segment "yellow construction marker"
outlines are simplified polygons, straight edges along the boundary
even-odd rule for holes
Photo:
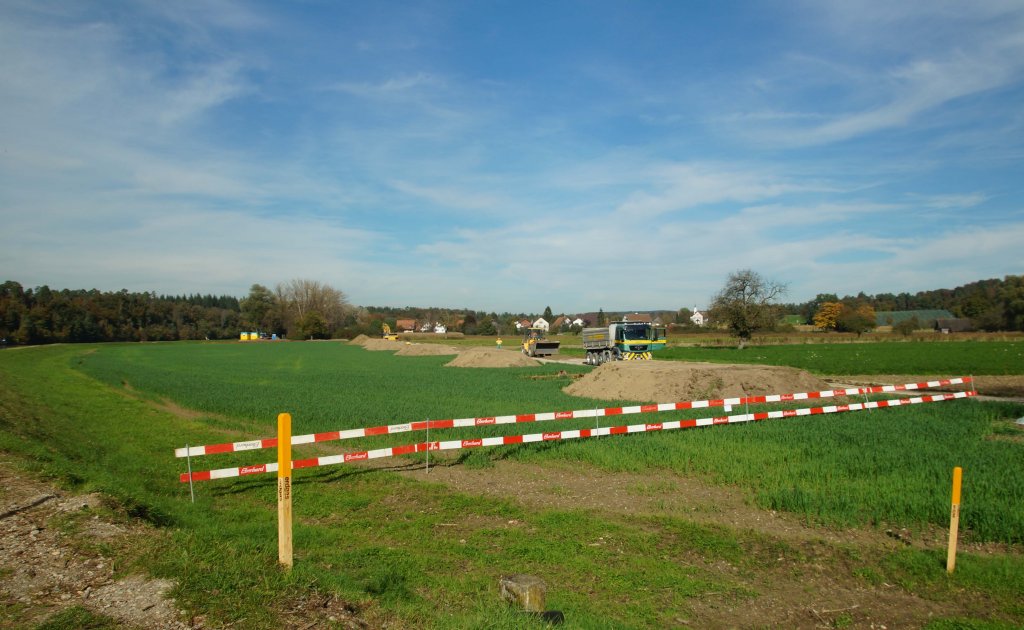
[[[955,467],[953,470],[953,479],[951,509],[951,515],[950,530],[947,557],[947,572],[952,574],[955,567],[956,552],[961,495],[962,467]]]
[[[292,524],[292,493],[291,482],[292,478],[291,455],[291,416],[287,413],[281,413],[278,417],[278,504],[279,534],[279,563],[290,571],[293,565]]]

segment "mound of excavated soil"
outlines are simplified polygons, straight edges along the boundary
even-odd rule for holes
[[[528,357],[515,350],[500,350],[488,347],[472,347],[464,350],[453,360],[445,365],[453,367],[486,368],[521,367],[531,367],[540,365],[538,361]]]
[[[567,393],[578,396],[608,400],[631,400],[658,403],[825,390],[831,389],[827,383],[804,371],[789,367],[672,362],[668,361],[607,362],[562,390]]]
[[[396,351],[400,350],[402,346],[400,342],[383,339],[368,338],[360,343],[366,350],[373,351]]]
[[[455,347],[446,345],[427,343],[429,344],[406,343],[402,343],[401,348],[396,354],[402,356],[421,356],[454,355],[460,353]]]
[[[364,334],[360,334],[348,342],[351,344],[362,345],[371,338]]]

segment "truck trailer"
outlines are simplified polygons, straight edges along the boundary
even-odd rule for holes
[[[585,328],[581,334],[583,345],[586,352],[585,364],[596,365],[615,360],[648,360],[652,358],[651,351],[664,347],[664,336],[651,323],[616,321],[605,327]]]

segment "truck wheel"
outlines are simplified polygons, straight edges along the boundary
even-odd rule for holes
[[[621,350],[617,347],[611,350],[611,359],[617,361],[621,360],[622,358]]]
[[[604,350],[602,353],[602,362],[606,362],[611,360],[612,356],[611,352],[608,350]]]

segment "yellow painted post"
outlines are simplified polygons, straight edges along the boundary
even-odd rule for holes
[[[292,525],[292,493],[291,482],[292,478],[291,455],[291,416],[287,413],[281,413],[278,417],[278,509],[279,529],[279,563],[287,569],[291,569],[293,565]]]
[[[961,492],[962,470],[960,466],[953,469],[953,476],[950,530],[947,557],[947,572],[952,574],[955,567],[955,562],[957,542]]]

